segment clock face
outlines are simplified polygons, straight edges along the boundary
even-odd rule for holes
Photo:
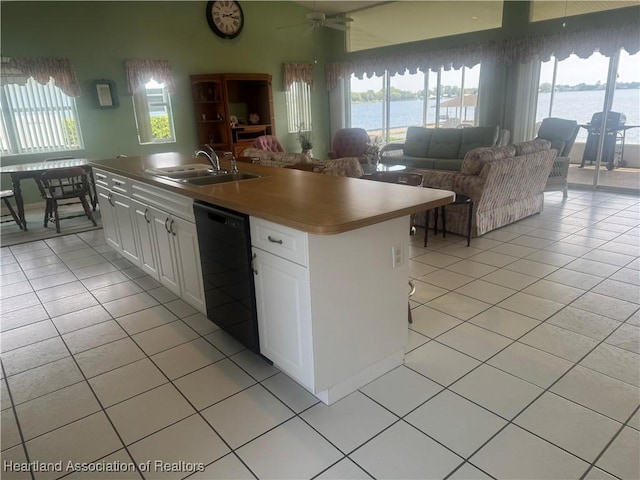
[[[206,13],[208,23],[212,30],[219,36],[226,39],[232,39],[239,35],[243,27],[244,21],[244,17],[242,9],[238,1],[225,0],[208,1]]]

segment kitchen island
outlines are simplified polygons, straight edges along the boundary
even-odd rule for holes
[[[419,188],[241,163],[240,170],[260,176],[251,179],[205,186],[194,186],[149,174],[149,170],[203,161],[179,154],[170,153],[146,156],[93,161],[98,186],[101,211],[113,209],[113,214],[101,212],[108,243],[201,311],[206,312],[192,207],[193,199],[249,215],[261,354],[328,405],[402,363],[407,335],[408,266],[410,214],[452,203],[454,192]],[[159,263],[171,259],[166,269]]]

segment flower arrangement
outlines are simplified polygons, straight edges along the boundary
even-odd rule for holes
[[[382,137],[374,136],[372,142],[368,146],[364,154],[363,153],[363,158],[367,164],[372,165],[377,165],[380,159],[379,155],[380,153],[380,149],[382,145]]]
[[[298,132],[298,139],[300,143],[301,148],[303,152],[310,151],[313,147],[313,135],[311,130],[305,130],[303,124],[300,124]]]

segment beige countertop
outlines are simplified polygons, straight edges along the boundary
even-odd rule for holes
[[[297,170],[262,166],[238,162],[238,168],[242,171],[262,175],[258,178],[205,186],[195,186],[161,178],[144,172],[148,169],[193,163],[207,162],[204,158],[195,159],[188,155],[176,153],[164,153],[145,156],[90,161],[91,166],[190,197],[314,234],[336,234],[445,205],[453,201],[454,193],[449,191],[384,183],[353,178],[331,176]],[[223,168],[230,168],[229,162],[221,161]]]

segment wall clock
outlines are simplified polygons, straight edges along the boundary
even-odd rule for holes
[[[215,34],[225,39],[233,39],[239,35],[244,25],[244,16],[243,11],[238,1],[217,0],[207,2],[206,13],[206,17],[209,25]]]

